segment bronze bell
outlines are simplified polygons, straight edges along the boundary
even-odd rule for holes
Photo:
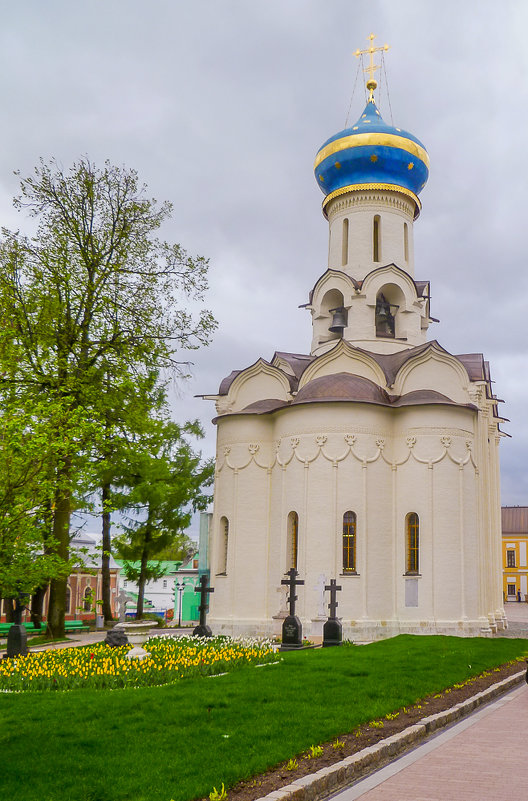
[[[329,328],[329,332],[340,334],[342,337],[343,332],[347,325],[347,310],[343,307],[336,307],[338,308],[328,310],[333,314],[333,318],[331,326]]]
[[[388,303],[383,295],[380,295],[377,300],[376,305],[376,317],[379,322],[385,322],[389,319],[390,315],[390,304]]]

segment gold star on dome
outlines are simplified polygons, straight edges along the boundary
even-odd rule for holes
[[[353,129],[354,130],[358,130],[358,126],[353,126],[352,130]]]
[[[370,157],[371,162],[376,163],[378,159],[378,156],[376,154],[372,154]]]
[[[341,167],[341,163],[338,161],[335,162],[335,167],[338,169],[342,168]]]
[[[409,162],[407,166],[408,168],[408,170],[412,170],[414,167],[414,162]]]
[[[318,177],[318,178],[320,182],[324,182],[324,179],[322,175],[320,173]]]

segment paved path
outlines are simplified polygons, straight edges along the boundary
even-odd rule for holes
[[[528,686],[523,685],[448,729],[376,773],[333,796],[336,801],[425,801],[499,801],[506,798],[516,801],[525,801],[528,797]]]

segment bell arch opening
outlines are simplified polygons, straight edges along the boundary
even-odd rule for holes
[[[385,338],[402,338],[404,334],[401,314],[405,303],[405,299],[401,288],[394,284],[385,284],[378,292],[376,297],[375,320],[376,337]]]
[[[344,306],[344,296],[338,289],[330,289],[324,294],[320,308],[320,324],[318,332],[320,342],[341,339],[348,322],[348,313]]]

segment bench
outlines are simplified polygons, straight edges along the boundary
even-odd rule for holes
[[[65,633],[73,633],[86,631],[90,631],[90,626],[85,624],[83,620],[76,620],[72,621],[65,621]],[[23,624],[28,635],[38,636],[46,633],[46,622],[43,621],[41,628],[36,628],[34,624],[30,622],[24,622]],[[10,621],[6,623],[0,623],[0,637],[7,637],[10,628],[12,624]]]
[[[22,623],[23,624],[27,632],[32,634],[36,633],[40,633],[45,631],[45,626],[44,624],[40,630],[36,628],[33,623],[29,622]],[[12,624],[10,621],[6,623],[0,623],[0,635],[8,636],[7,635]]]

